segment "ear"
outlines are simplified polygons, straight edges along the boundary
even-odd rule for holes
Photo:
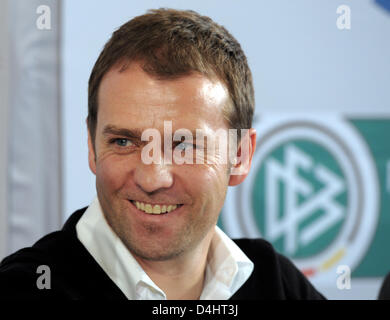
[[[229,186],[233,186],[241,184],[249,173],[253,156],[255,151],[256,145],[256,130],[253,128],[247,130],[245,134],[242,137],[238,148],[235,156],[237,161],[232,165],[231,169],[229,182]]]
[[[89,167],[92,172],[96,175],[96,158],[95,151],[93,145],[92,140],[89,129],[88,130],[88,155]]]

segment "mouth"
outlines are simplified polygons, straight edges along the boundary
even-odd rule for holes
[[[161,215],[169,213],[179,209],[184,204],[155,204],[147,203],[133,200],[129,200],[138,210],[151,215]]]

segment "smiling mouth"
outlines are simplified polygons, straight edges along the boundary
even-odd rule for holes
[[[175,205],[169,204],[160,204],[162,205],[139,202],[141,201],[130,200],[131,203],[139,210],[144,212],[145,213],[153,215],[167,214],[180,208],[183,204],[173,204]]]

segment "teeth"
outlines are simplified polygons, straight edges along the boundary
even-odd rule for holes
[[[148,213],[152,213],[153,211],[152,206],[150,204],[146,204],[145,207],[145,212]]]
[[[161,212],[161,207],[159,205],[155,205],[153,208],[153,214],[160,214]]]
[[[138,209],[145,212],[149,214],[155,214],[168,213],[174,210],[179,206],[177,205],[161,205],[163,206],[157,205],[153,205],[141,202],[136,201],[132,201]]]

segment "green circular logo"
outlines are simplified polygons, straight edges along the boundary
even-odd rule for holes
[[[337,117],[322,117],[305,115],[304,121],[300,115],[287,114],[283,116],[275,115],[263,116],[261,124],[257,128],[258,138],[252,164],[252,173],[248,175],[247,180],[231,193],[224,208],[224,226],[234,237],[263,238],[271,242],[278,252],[290,257],[301,271],[307,276],[316,281],[327,281],[333,279],[339,265],[347,265],[352,271],[359,264],[370,245],[375,231],[378,219],[378,180],[373,162],[365,143],[350,124]]]
[[[275,246],[278,251],[294,258],[305,258],[321,252],[328,247],[340,231],[345,219],[348,193],[346,188],[344,175],[338,163],[328,151],[320,145],[308,140],[299,139],[279,145],[269,152],[257,170],[251,196],[252,202],[252,208],[257,226],[262,234]],[[331,219],[327,218],[330,210],[338,212],[337,217]],[[328,220],[327,228],[319,228],[319,221],[325,221]]]

